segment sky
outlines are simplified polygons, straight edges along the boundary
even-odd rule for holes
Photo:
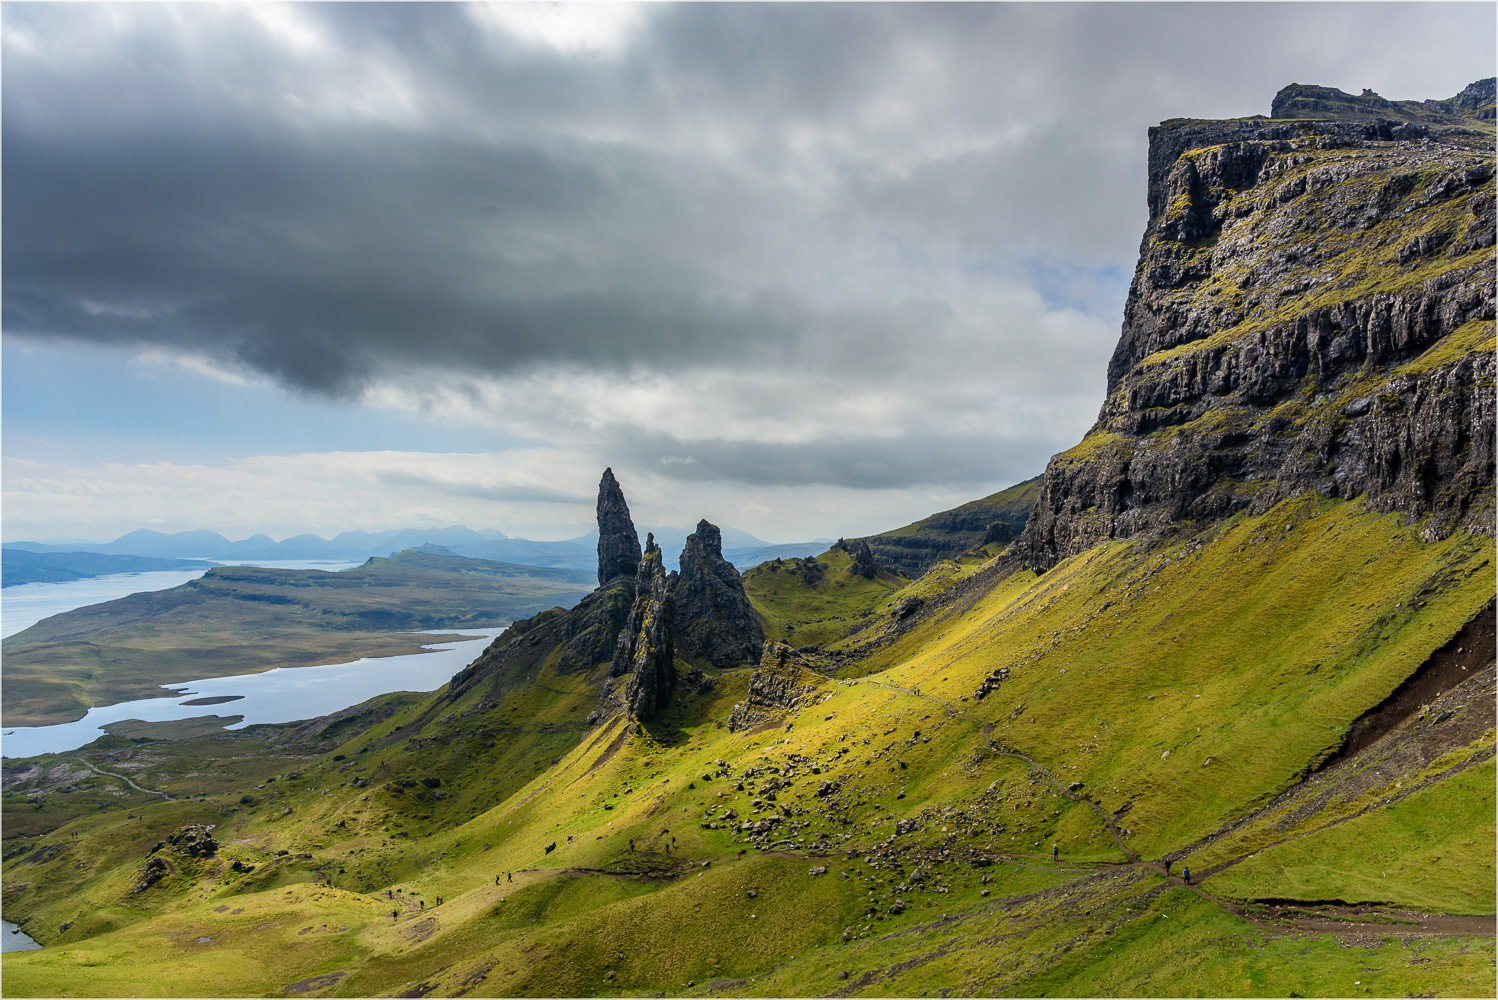
[[[1035,476],[1094,423],[1144,225],[1147,128],[1167,118],[1266,115],[1274,92],[1295,81],[1396,99],[1447,98],[1495,69],[1493,4],[881,4],[119,5],[5,3],[0,9],[3,205],[3,393],[0,397],[4,540],[107,540],[135,528],[216,530],[232,537],[461,524],[539,539],[575,537],[591,529],[598,478],[611,465],[639,521],[689,525],[702,516],[778,543],[892,528]]]

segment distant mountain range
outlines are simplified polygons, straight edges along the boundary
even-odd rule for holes
[[[508,536],[497,530],[477,531],[458,524],[442,528],[402,529],[379,532],[345,531],[328,540],[313,534],[301,534],[277,541],[262,533],[234,541],[214,531],[202,530],[167,533],[140,528],[108,543],[55,545],[23,541],[3,543],[9,565],[10,553],[80,553],[172,559],[210,560],[220,562],[294,560],[360,560],[432,544],[460,556],[519,564],[588,571],[597,568],[596,533],[560,541],[536,541]],[[742,570],[769,559],[818,554],[826,549],[831,539],[776,545],[734,528],[723,528],[724,556]],[[675,562],[692,528],[670,526],[643,530],[652,531],[667,554],[668,564]],[[84,573],[136,571],[137,567]]]

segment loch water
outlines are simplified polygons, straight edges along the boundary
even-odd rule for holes
[[[378,695],[396,691],[432,692],[475,659],[503,627],[447,630],[437,634],[474,636],[469,640],[423,645],[424,652],[312,667],[276,668],[265,672],[204,679],[165,687],[161,696],[92,709],[82,720],[46,727],[7,727],[0,731],[0,756],[15,758],[74,750],[104,735],[101,726],[125,720],[168,721],[213,715],[242,718],[228,728],[311,719],[352,706]],[[0,594],[3,635],[10,636],[51,615],[145,591],[169,589],[201,576],[201,571],[168,571],[111,575],[61,583],[38,583],[6,588]],[[297,560],[240,563],[273,568],[337,571],[358,566],[362,562]]]
[[[435,643],[421,647],[430,652],[361,659],[340,664],[278,668],[259,673],[210,678],[163,687],[164,696],[93,708],[79,721],[44,727],[6,727],[0,735],[0,756],[16,758],[74,750],[102,736],[101,726],[126,720],[161,722],[213,715],[243,718],[226,728],[239,728],[256,723],[282,723],[316,718],[358,704],[378,695],[396,691],[430,692],[438,688],[477,657],[504,628],[447,630],[438,634],[475,637],[464,641]],[[202,699],[213,699],[218,703],[203,706]]]
[[[39,950],[42,946],[11,922],[7,920],[0,922],[0,952],[13,952]]]

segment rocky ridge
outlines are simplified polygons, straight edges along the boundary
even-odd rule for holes
[[[747,700],[735,704],[728,723],[729,732],[741,732],[757,726],[775,722],[788,710],[806,704],[826,679],[817,673],[799,654],[784,643],[766,642],[758,669],[750,676]]]
[[[720,528],[702,519],[688,539],[679,559],[680,570],[672,586],[676,630],[682,652],[688,657],[706,660],[716,667],[725,668],[758,661],[764,639],[762,626],[745,593],[741,575],[723,556]]]
[[[619,633],[610,670],[610,679],[623,678],[621,707],[633,719],[648,719],[668,703],[676,680],[674,661],[674,606],[660,550],[652,536],[647,536],[647,543],[637,571],[634,601],[624,628]],[[618,682],[606,685],[600,697],[607,700],[618,687]]]
[[[905,527],[851,541],[867,543],[874,559],[881,565],[917,577],[938,562],[991,542],[1006,544],[1024,530],[1038,497],[1040,480],[1038,476],[994,494],[930,516]]]
[[[1025,564],[1043,570],[1102,541],[1271,506],[1278,499],[1312,490],[1425,520],[1424,537],[1435,540],[1457,529],[1493,533],[1494,425],[1494,165],[1492,125],[1481,115],[1490,79],[1429,110],[1405,101],[1400,120],[1373,114],[1386,109],[1377,95],[1328,97],[1324,88],[1287,88],[1275,102],[1280,113],[1337,115],[1337,119],[1172,120],[1150,131],[1149,218],[1098,422],[1081,444],[1051,460],[1019,548]]]

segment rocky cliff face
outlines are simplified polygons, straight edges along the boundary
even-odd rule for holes
[[[1208,521],[1312,489],[1425,521],[1427,539],[1460,529],[1493,532],[1494,428],[1494,166],[1490,79],[1446,102],[1402,103],[1398,119],[1379,116],[1381,97],[1321,93],[1328,88],[1286,88],[1274,106],[1284,114],[1336,114],[1336,119],[1173,120],[1150,131],[1149,220],[1097,424],[1080,445],[1052,459],[1019,547],[1026,563],[1042,570],[1105,539],[1126,537],[1181,521]]]
[[[735,704],[728,725],[730,732],[739,732],[762,725],[777,723],[787,710],[809,702],[825,679],[812,670],[789,646],[778,642],[766,642],[758,669],[750,677],[746,701]]]
[[[676,679],[674,664],[674,607],[660,549],[654,544],[653,536],[648,536],[647,544],[638,568],[635,586],[635,598],[623,629],[619,633],[610,670],[611,678],[625,678],[620,705],[633,719],[646,720],[668,704]]]
[[[679,561],[680,571],[672,587],[678,643],[685,656],[709,661],[716,667],[725,668],[758,661],[764,639],[759,617],[750,604],[738,570],[723,558],[720,529],[705,520],[700,520],[693,535],[688,537]]]
[[[596,510],[599,535],[598,544],[598,582],[602,586],[619,577],[632,578],[635,574],[642,555],[637,534],[621,489],[610,468],[605,470],[600,482]]]

